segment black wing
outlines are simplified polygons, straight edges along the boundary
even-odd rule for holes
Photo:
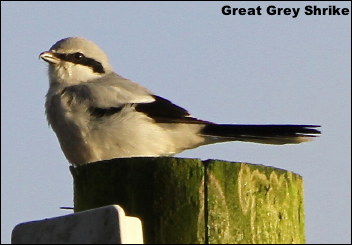
[[[93,116],[97,118],[108,116],[110,116],[121,111],[123,107],[122,106],[120,107],[114,107],[106,108],[90,107],[89,109],[89,113]]]
[[[153,96],[155,101],[148,103],[134,103],[135,109],[137,111],[145,114],[151,118],[155,121],[159,123],[186,123],[203,124],[207,124],[211,122],[201,120],[191,117],[188,111],[159,96]],[[106,108],[90,107],[89,111],[92,116],[99,118],[113,115],[120,112],[124,106],[119,107],[112,107]]]
[[[142,103],[136,104],[135,109],[140,112],[144,113],[155,120],[156,122],[163,123],[185,123],[206,124],[211,122],[204,121],[194,118],[189,114],[187,110],[174,104],[168,100],[163,98],[159,96],[153,96],[155,99],[155,101],[150,103]]]

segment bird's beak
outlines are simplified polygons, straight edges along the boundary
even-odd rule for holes
[[[44,51],[46,52],[42,52],[39,56],[39,58],[41,58],[45,61],[52,64],[56,64],[60,62],[61,60],[57,57],[55,53],[51,51]]]

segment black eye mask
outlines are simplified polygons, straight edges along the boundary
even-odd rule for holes
[[[66,61],[76,64],[80,64],[91,68],[95,73],[105,73],[105,71],[101,63],[91,58],[85,57],[82,53],[78,52],[74,53],[70,53],[68,54],[60,53],[55,53],[55,56],[60,59]]]

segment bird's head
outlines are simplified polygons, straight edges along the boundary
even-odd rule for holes
[[[107,56],[102,49],[98,47],[95,43],[86,39],[79,37],[68,37],[57,42],[51,47],[49,51],[42,52],[39,57],[49,63],[49,78],[51,83],[67,85],[73,85],[99,78],[112,71],[112,69]]]

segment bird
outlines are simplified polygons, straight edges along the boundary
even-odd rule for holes
[[[142,86],[117,74],[113,69],[105,52],[95,43],[82,37],[68,37],[58,41],[47,51],[40,53],[39,57],[48,63],[49,88],[46,95],[45,110],[48,123],[56,134],[62,150],[69,163],[75,166],[116,158],[172,156],[186,150],[209,144],[231,141],[236,141],[278,145],[287,144],[296,144],[309,141],[321,133],[317,128],[321,125],[267,124],[262,125],[250,124],[219,124],[195,118],[185,109],[160,96],[154,94]]]

